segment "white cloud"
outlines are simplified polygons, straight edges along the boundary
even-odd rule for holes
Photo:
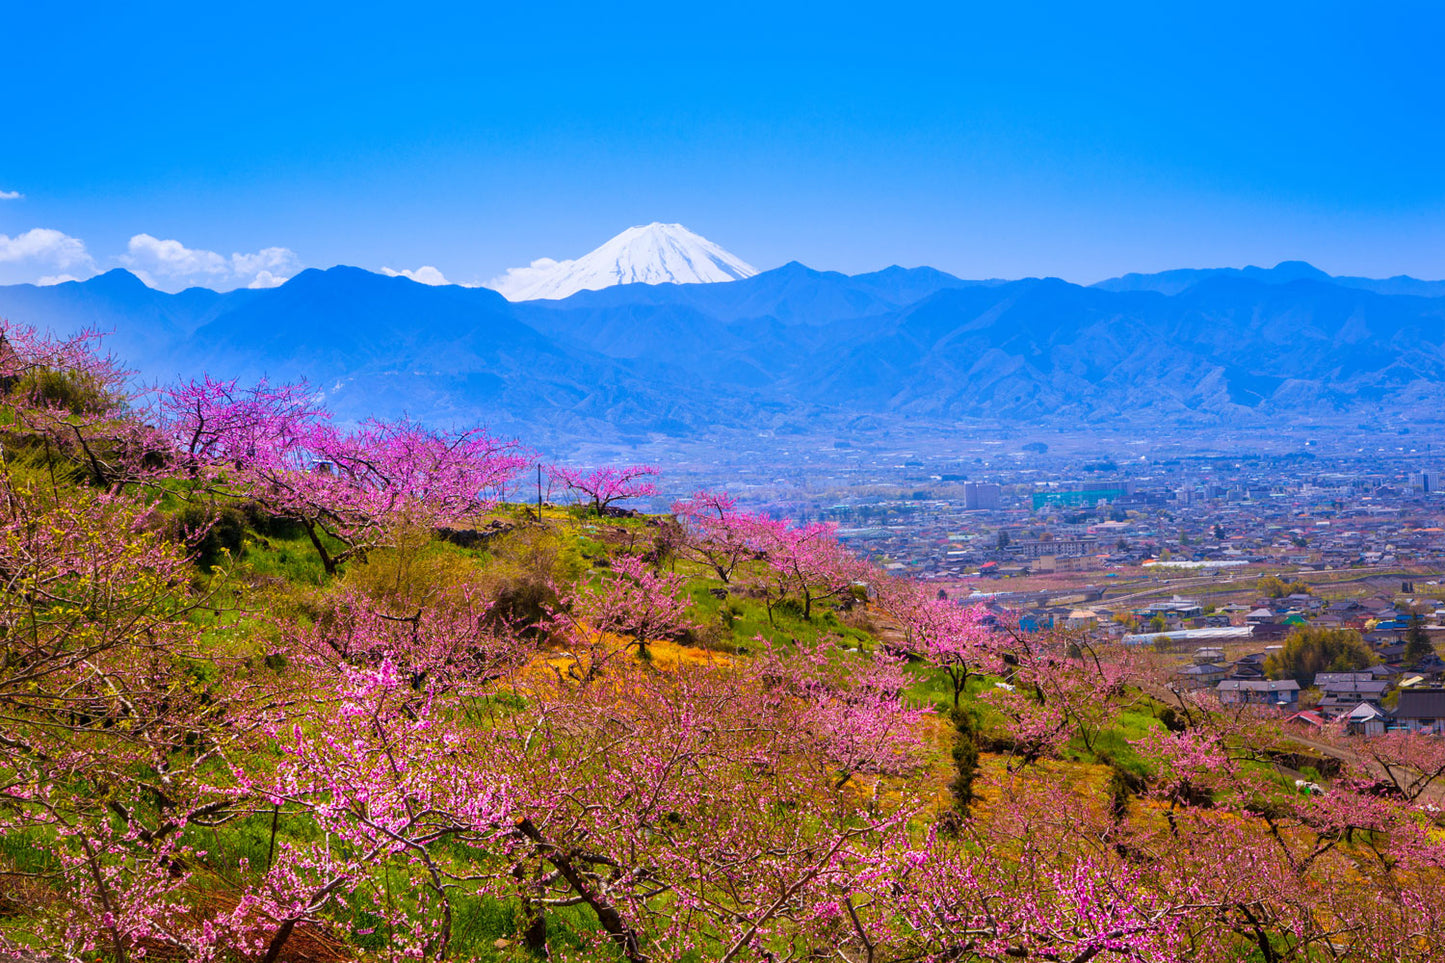
[[[545,278],[565,272],[575,262],[571,260],[560,261],[546,257],[533,260],[527,267],[509,268],[504,274],[494,278],[482,285],[497,291],[510,300],[515,300],[515,295],[527,291]]]
[[[91,261],[82,241],[57,230],[45,228],[35,228],[13,238],[0,234],[0,262],[8,263],[41,258],[62,268]]]
[[[164,240],[142,233],[132,237],[128,244],[128,254],[120,257],[121,262],[141,272],[158,278],[193,279],[199,277],[221,279],[230,272],[228,261],[217,252],[189,249],[176,240]]]
[[[280,286],[302,267],[294,252],[282,247],[269,247],[253,253],[235,253],[227,257],[212,251],[188,248],[177,240],[165,240],[143,233],[131,237],[125,254],[113,258],[154,288],[173,291],[198,284],[224,291],[239,287],[265,288]],[[97,272],[97,265],[82,240],[51,228],[35,228],[12,237],[0,233],[0,284],[27,283],[50,285],[89,278]]]
[[[143,233],[130,238],[127,253],[117,259],[150,286],[167,290],[174,290],[197,285],[223,290],[239,287],[265,288],[277,286],[287,280],[302,266],[293,251],[282,247],[269,247],[254,253],[234,253],[228,258],[214,251],[188,248],[174,238],[165,240]]]
[[[10,191],[0,190],[0,201],[7,200],[14,200],[23,199],[25,195],[18,191]]]
[[[38,278],[88,276],[95,274],[95,265],[82,240],[51,228],[35,228],[13,237],[0,234],[0,283],[21,283],[34,281]]]
[[[264,274],[274,275],[278,271],[295,272],[299,266],[294,252],[282,247],[268,247],[254,254],[235,254],[231,255],[232,269],[236,274],[257,276]]]
[[[260,270],[247,286],[251,289],[261,289],[278,287],[289,280],[289,276],[278,276],[267,270]]]
[[[393,277],[405,277],[415,282],[431,286],[448,285],[453,283],[446,279],[440,270],[433,266],[425,265],[414,270],[406,269],[396,270],[389,267],[382,267],[381,273]]]

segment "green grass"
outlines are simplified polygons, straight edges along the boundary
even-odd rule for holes
[[[453,897],[452,958],[471,961],[507,961],[532,959],[519,941],[522,919],[521,904],[514,900],[499,900],[491,897],[465,893]],[[555,950],[579,950],[594,944],[601,929],[590,909],[578,907],[548,907],[545,914],[549,945]],[[605,948],[594,952],[594,960],[622,959],[620,953],[610,952]],[[506,940],[508,945],[501,947],[496,946],[498,940]]]
[[[324,566],[314,547],[305,535],[290,537],[265,537],[252,534],[246,541],[240,560],[247,572],[264,577],[293,584],[312,585],[324,584],[326,577]]]
[[[0,836],[0,857],[16,871],[24,873],[44,873],[59,870],[60,864],[54,854],[52,844],[55,837],[53,831],[39,828],[23,832],[14,832]]]
[[[762,600],[747,597],[734,586],[728,587],[727,597],[719,600],[711,591],[726,587],[715,579],[693,579],[687,589],[693,618],[699,625],[717,625],[736,652],[751,652],[758,648],[758,637],[778,646],[811,645],[826,637],[836,638],[841,647],[871,651],[875,641],[870,633],[845,623],[832,602],[814,603],[812,618],[803,619],[801,607],[790,599],[775,605],[771,619]]]

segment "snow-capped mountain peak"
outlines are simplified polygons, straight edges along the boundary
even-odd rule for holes
[[[619,284],[700,283],[733,281],[758,274],[756,269],[719,246],[678,224],[655,223],[629,228],[586,255],[574,260],[537,259],[524,268],[513,268],[486,284],[513,301],[564,298],[583,290],[597,290]]]

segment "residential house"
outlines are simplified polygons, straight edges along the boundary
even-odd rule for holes
[[[1335,672],[1322,672],[1315,675],[1313,685],[1323,691],[1332,686],[1360,682],[1376,681],[1376,676],[1370,670],[1361,670],[1359,671]]]
[[[1325,602],[1315,596],[1305,593],[1296,593],[1288,596],[1283,600],[1292,608],[1309,612],[1315,611],[1325,607]]]
[[[1406,645],[1389,637],[1382,637],[1372,634],[1365,639],[1370,645],[1372,650],[1381,660],[1384,664],[1392,666],[1399,666],[1403,663]]]
[[[1329,723],[1322,715],[1313,710],[1303,710],[1287,717],[1283,722],[1308,730],[1321,730]]]
[[[1389,681],[1392,685],[1397,683],[1403,673],[1400,668],[1381,663],[1370,667],[1364,671],[1369,672],[1373,678]]]
[[[1379,619],[1373,627],[1373,632],[1403,634],[1409,630],[1410,624],[1409,617],[1397,615],[1393,617]]]
[[[1135,616],[1142,622],[1146,622],[1155,617],[1161,617],[1167,625],[1179,625],[1185,621],[1197,618],[1203,615],[1203,607],[1198,601],[1177,596],[1167,601],[1157,601],[1135,611]]]
[[[1251,636],[1254,640],[1267,642],[1283,640],[1288,637],[1293,629],[1290,625],[1274,622],[1254,622],[1252,626]]]
[[[1387,711],[1376,705],[1363,701],[1345,716],[1347,731],[1353,734],[1371,736],[1384,734],[1388,726],[1391,718]]]
[[[1348,599],[1330,602],[1326,608],[1326,616],[1339,619],[1341,626],[1363,630],[1365,620],[1369,614],[1367,609],[1356,600]]]
[[[1176,672],[1184,688],[1191,690],[1213,687],[1226,678],[1229,672],[1229,666],[1215,663],[1191,663],[1179,668]]]
[[[1245,623],[1246,617],[1250,610],[1250,607],[1239,603],[1229,603],[1218,607],[1217,611],[1221,614],[1228,616],[1232,625],[1241,625]]]
[[[1368,613],[1370,618],[1383,618],[1392,616],[1396,611],[1392,600],[1381,598],[1371,598],[1360,601],[1361,607]]]
[[[1266,654],[1261,652],[1248,654],[1239,658],[1234,664],[1230,674],[1230,678],[1258,680],[1265,677],[1264,666]]]
[[[1054,628],[1054,617],[1051,613],[1041,611],[1024,613],[1019,616],[1019,624],[1020,630],[1026,633],[1036,633],[1050,630]]]
[[[1214,691],[1222,704],[1244,704],[1290,706],[1297,705],[1300,687],[1295,680],[1251,680],[1225,679],[1217,684]]]
[[[1313,683],[1321,692],[1321,698],[1317,708],[1323,714],[1332,719],[1348,714],[1363,703],[1381,707],[1383,698],[1392,685],[1389,681],[1377,679],[1369,672],[1347,672],[1343,673],[1318,673]]]
[[[1401,689],[1399,696],[1399,701],[1394,713],[1396,726],[1412,732],[1424,732],[1439,735],[1445,734],[1445,689]]]

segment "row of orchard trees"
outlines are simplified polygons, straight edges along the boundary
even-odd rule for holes
[[[825,527],[789,527],[706,493],[678,504],[675,553],[714,581],[757,596],[770,611],[790,597],[807,619],[869,580],[878,613],[900,627],[891,651],[847,656],[831,644],[760,645],[753,656],[688,660],[664,669],[630,654],[689,626],[684,579],[643,556],[621,553],[597,576],[557,580],[539,618],[521,621],[474,577],[398,586],[354,577],[406,531],[475,522],[527,461],[516,448],[475,431],[442,435],[406,423],[334,428],[302,390],[203,381],[167,391],[144,418],[127,409],[119,375],[83,341],[58,342],[12,328],[0,364],[5,416],[0,493],[0,951],[18,959],[243,961],[468,958],[463,921],[481,902],[506,907],[518,951],[565,960],[1196,960],[1441,959],[1445,901],[1440,834],[1428,802],[1445,763],[1437,745],[1409,736],[1352,746],[1353,763],[1321,797],[1289,792],[1266,763],[1280,736],[1267,722],[1189,701],[1130,743],[1119,739],[1119,714],[1138,711],[1149,669],[1116,653],[1021,635],[906,583],[884,581],[849,557]],[[179,499],[243,498],[302,528],[335,579],[307,596],[286,596],[196,567],[164,516]],[[601,510],[650,471],[570,479]],[[948,723],[905,694],[916,672],[948,680]],[[1062,756],[1136,759],[1102,787]]]

